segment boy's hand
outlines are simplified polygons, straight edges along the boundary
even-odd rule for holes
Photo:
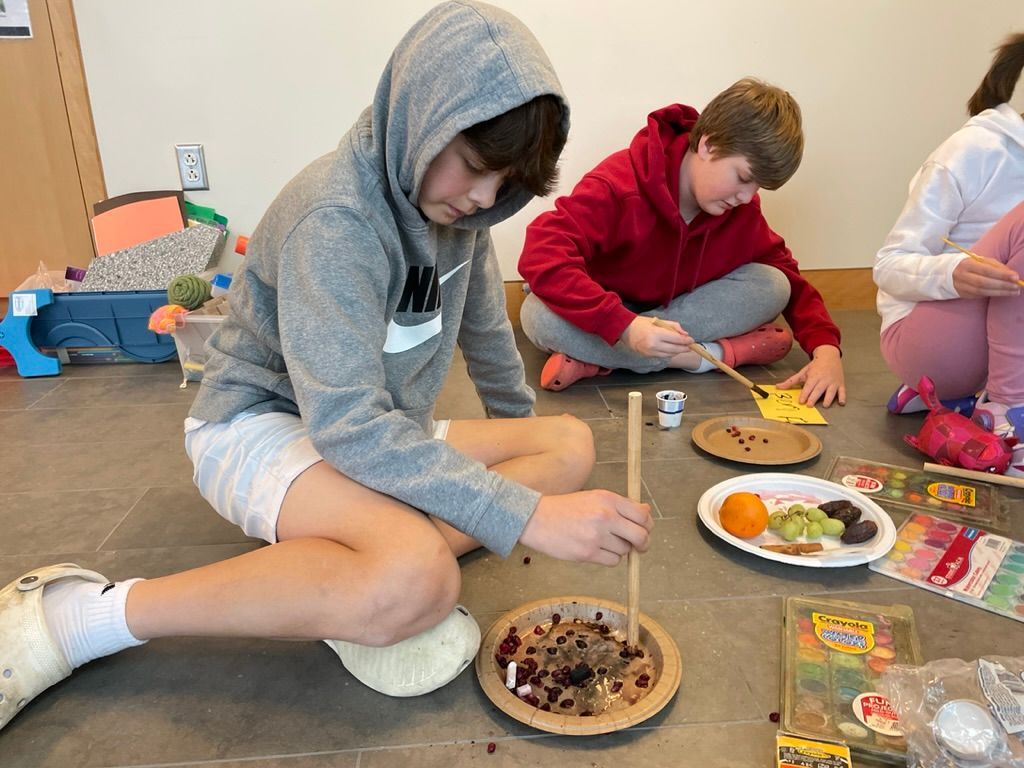
[[[645,357],[668,359],[688,350],[689,346],[694,340],[677,322],[662,320],[644,316],[637,316],[624,331],[620,338],[633,351]]]
[[[543,496],[519,539],[527,547],[563,560],[616,566],[632,547],[641,552],[646,551],[649,545],[649,532],[653,526],[649,505],[636,502],[607,490],[591,490],[568,494]]]
[[[823,407],[830,407],[834,401],[841,405],[845,405],[846,397],[843,368],[839,349],[831,345],[823,345],[814,349],[811,361],[798,372],[787,379],[777,384],[776,388],[781,390],[802,387],[798,402],[813,407],[820,397]]]
[[[1020,276],[1007,266],[993,260],[979,261],[967,257],[959,262],[953,272],[953,285],[959,296],[964,299],[1003,296],[1015,296],[1021,294],[1021,287],[1018,283]]]

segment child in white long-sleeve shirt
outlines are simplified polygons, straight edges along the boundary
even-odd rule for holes
[[[988,72],[967,105],[972,118],[930,155],[911,182],[909,199],[876,258],[873,276],[878,287],[877,306],[882,319],[881,350],[886,362],[903,383],[888,403],[890,412],[905,413],[925,409],[914,389],[923,374],[932,379],[938,396],[944,400],[967,397],[984,388],[985,392],[974,411],[974,421],[1004,436],[1014,436],[1014,422],[1024,425],[1024,299],[1019,281],[1024,269],[1024,118],[1008,104],[1024,66],[1024,32],[1010,36],[998,49]],[[1008,474],[1024,474],[1024,447],[1016,451]],[[976,261],[943,241],[947,239],[985,258]]]

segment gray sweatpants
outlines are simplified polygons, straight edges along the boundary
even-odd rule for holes
[[[667,306],[640,313],[645,316],[677,321],[697,341],[713,341],[742,334],[776,318],[787,305],[790,295],[790,285],[784,274],[773,267],[755,263],[741,266],[721,279],[704,284],[692,292],[679,295]],[[667,364],[666,359],[642,357],[620,341],[610,347],[601,337],[586,332],[555,314],[535,295],[529,294],[521,308],[521,324],[525,333],[535,346],[547,352],[561,352],[575,359],[613,369],[623,368],[642,373],[663,370]]]

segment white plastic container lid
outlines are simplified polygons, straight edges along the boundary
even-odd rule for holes
[[[965,699],[948,701],[937,711],[933,725],[933,733],[938,744],[945,749],[956,758],[974,763],[987,762],[1007,747],[1001,725],[993,718],[988,709],[973,701]]]

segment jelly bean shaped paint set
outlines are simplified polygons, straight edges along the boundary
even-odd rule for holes
[[[1024,622],[1024,543],[991,533],[979,528],[956,523],[920,513],[908,518],[898,530],[896,542],[885,557],[868,565],[871,569],[888,576],[960,601]]]

